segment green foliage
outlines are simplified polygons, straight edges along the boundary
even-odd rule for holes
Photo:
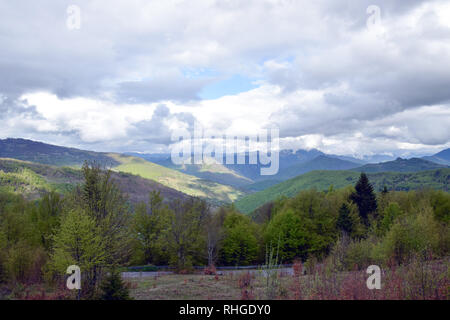
[[[376,212],[377,208],[377,203],[375,194],[372,186],[369,181],[367,176],[365,173],[361,173],[360,177],[355,187],[355,192],[349,198],[358,206],[358,210],[361,218],[365,225],[368,225],[368,215]]]
[[[368,239],[356,240],[349,243],[344,261],[345,268],[348,270],[358,270],[366,268],[375,262],[374,256],[374,243],[375,239],[371,238]]]
[[[353,171],[339,170],[341,171],[313,171],[275,185],[256,193],[251,194],[239,199],[235,203],[237,209],[244,213],[249,213],[266,203],[277,199],[282,196],[293,197],[303,190],[314,188],[325,191],[332,185],[337,189],[353,185],[358,181],[360,174]],[[406,173],[390,172],[372,173],[367,175],[376,191],[381,191],[385,185],[388,190],[401,191],[418,190],[426,188],[440,190],[447,192],[449,191],[450,173],[450,167],[436,170]]]
[[[167,256],[164,251],[164,232],[166,232],[169,226],[169,211],[168,206],[162,203],[163,199],[159,192],[154,191],[150,194],[148,206],[146,203],[141,203],[136,206],[132,224],[132,231],[135,241],[133,262],[138,264],[159,263],[167,262]]]
[[[51,269],[62,277],[69,265],[77,265],[81,268],[83,283],[83,297],[93,297],[97,294],[98,282],[106,268],[114,268],[126,262],[129,257],[131,238],[129,234],[129,214],[126,204],[126,200],[110,177],[110,172],[103,172],[97,164],[89,165],[87,163],[83,166],[84,184],[72,194],[72,196],[66,199],[68,211],[62,217],[61,224],[53,239],[54,243],[51,264]]]
[[[350,214],[350,210],[347,204],[343,203],[339,210],[339,214],[336,226],[337,226],[338,229],[347,234],[351,234],[353,230],[353,221],[351,218]]]
[[[279,240],[280,246],[280,250],[279,254],[283,261],[292,261],[296,258],[300,258],[305,261],[310,247],[310,234],[308,230],[308,226],[305,220],[302,220],[300,215],[295,214],[293,210],[285,210],[275,216],[268,226],[265,233],[265,239],[266,243]]]
[[[102,293],[100,297],[101,300],[131,300],[128,288],[122,279],[120,272],[114,270],[109,274],[104,279],[101,284],[101,289]]]
[[[41,281],[43,276],[42,271],[47,259],[47,255],[42,247],[36,247],[29,244],[25,239],[16,243],[9,248],[5,264],[3,268],[5,268],[5,272],[9,279],[15,282],[24,283],[33,283]]]
[[[231,209],[226,216],[224,222],[224,227],[225,237],[222,244],[222,262],[228,265],[248,265],[255,261],[258,254],[258,241],[256,235],[257,230],[255,224],[247,217]]]
[[[443,231],[437,222],[433,218],[433,213],[430,207],[416,215],[406,216],[398,220],[393,224],[380,244],[380,249],[383,253],[385,259],[393,259],[398,263],[403,263],[411,260],[413,254],[428,251],[434,252],[436,254],[442,253],[440,249],[440,238],[439,233]]]
[[[202,248],[205,248],[205,238],[203,224],[206,217],[209,213],[210,208],[204,201],[197,199],[191,199],[184,202],[176,200],[172,203],[172,207],[168,215],[168,228],[165,233],[165,239],[170,257],[170,264],[174,266],[179,271],[190,269],[194,263],[201,259]]]
[[[442,221],[446,223],[450,223],[450,194],[440,191],[435,191],[432,195],[431,200],[431,204],[433,208],[435,216],[439,221]]]
[[[334,203],[347,191],[326,194],[313,190],[300,192],[295,198],[287,200],[282,208],[269,223],[266,229],[265,236],[266,243],[275,242],[280,241],[280,256],[283,261],[292,261],[296,258],[301,258],[304,262],[310,254],[321,256],[325,255],[333,244],[337,236],[335,226],[338,212]]]
[[[383,233],[387,232],[390,228],[393,223],[398,217],[402,215],[402,211],[399,205],[395,202],[391,202],[388,206],[384,211],[382,220],[381,221],[381,228]]]
[[[61,225],[54,237],[54,245],[52,257],[52,264],[56,270],[62,274],[66,272],[67,267],[71,265],[77,265],[81,268],[82,272],[89,272],[92,268],[102,266],[105,262],[105,250],[104,245],[98,231],[95,220],[82,210],[71,210],[62,217]]]

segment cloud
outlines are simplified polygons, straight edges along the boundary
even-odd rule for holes
[[[220,133],[230,130],[238,134],[250,134],[261,128],[274,125],[279,127],[283,145],[287,147],[316,147],[336,153],[370,153],[396,149],[429,151],[449,145],[450,61],[450,5],[444,1],[402,1],[380,0],[375,4],[381,9],[381,20],[376,29],[368,29],[366,23],[370,15],[365,11],[372,1],[301,1],[279,0],[220,1],[146,0],[121,1],[81,0],[75,3],[81,10],[81,29],[69,30],[66,25],[67,8],[73,2],[44,0],[38,3],[19,0],[0,2],[0,30],[5,30],[0,38],[0,97],[1,136],[29,137],[55,143],[95,149],[125,151],[159,150],[170,144],[170,133],[176,126],[189,126],[197,119],[208,129]],[[258,88],[235,90],[213,99],[201,99],[201,93],[214,82],[232,78],[255,79]]]

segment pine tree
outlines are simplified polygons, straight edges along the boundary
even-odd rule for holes
[[[353,222],[350,216],[350,210],[347,205],[346,203],[343,203],[339,210],[339,214],[337,222],[337,228],[343,232],[343,233],[350,234],[353,230]]]
[[[350,198],[358,207],[359,213],[361,218],[365,225],[368,225],[368,215],[377,211],[377,202],[375,194],[373,190],[373,186],[370,183],[366,174],[361,172],[360,178],[355,186],[355,192],[351,194]]]
[[[104,300],[131,300],[128,288],[122,279],[120,272],[113,270],[110,274],[106,276],[101,285],[102,292],[101,299]]]

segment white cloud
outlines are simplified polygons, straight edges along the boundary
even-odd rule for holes
[[[379,0],[382,32],[370,32],[366,27],[368,0],[354,2],[269,0],[143,1],[76,1],[82,13],[81,29],[69,31],[66,27],[68,1],[42,1],[38,3],[19,0],[0,2],[0,30],[5,30],[0,38],[0,106],[2,125],[0,136],[17,136],[39,139],[54,143],[109,150],[149,151],[163,149],[176,126],[188,126],[198,119],[206,128],[222,133],[230,130],[239,134],[251,134],[261,128],[277,124],[281,131],[281,145],[286,147],[319,148],[324,151],[342,154],[365,154],[416,150],[427,153],[449,145],[450,110],[450,7],[446,1],[403,1]],[[211,100],[199,100],[199,92],[213,81],[235,73],[258,80],[259,88]]]

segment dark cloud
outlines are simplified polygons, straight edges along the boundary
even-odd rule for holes
[[[147,143],[163,145],[169,145],[174,142],[171,139],[172,131],[168,125],[174,120],[179,122],[179,126],[185,126],[188,130],[192,130],[195,119],[193,115],[188,113],[171,113],[168,107],[162,104],[157,106],[151,119],[140,121],[132,125],[132,126],[129,130],[129,137],[135,140],[139,140],[147,142]]]

